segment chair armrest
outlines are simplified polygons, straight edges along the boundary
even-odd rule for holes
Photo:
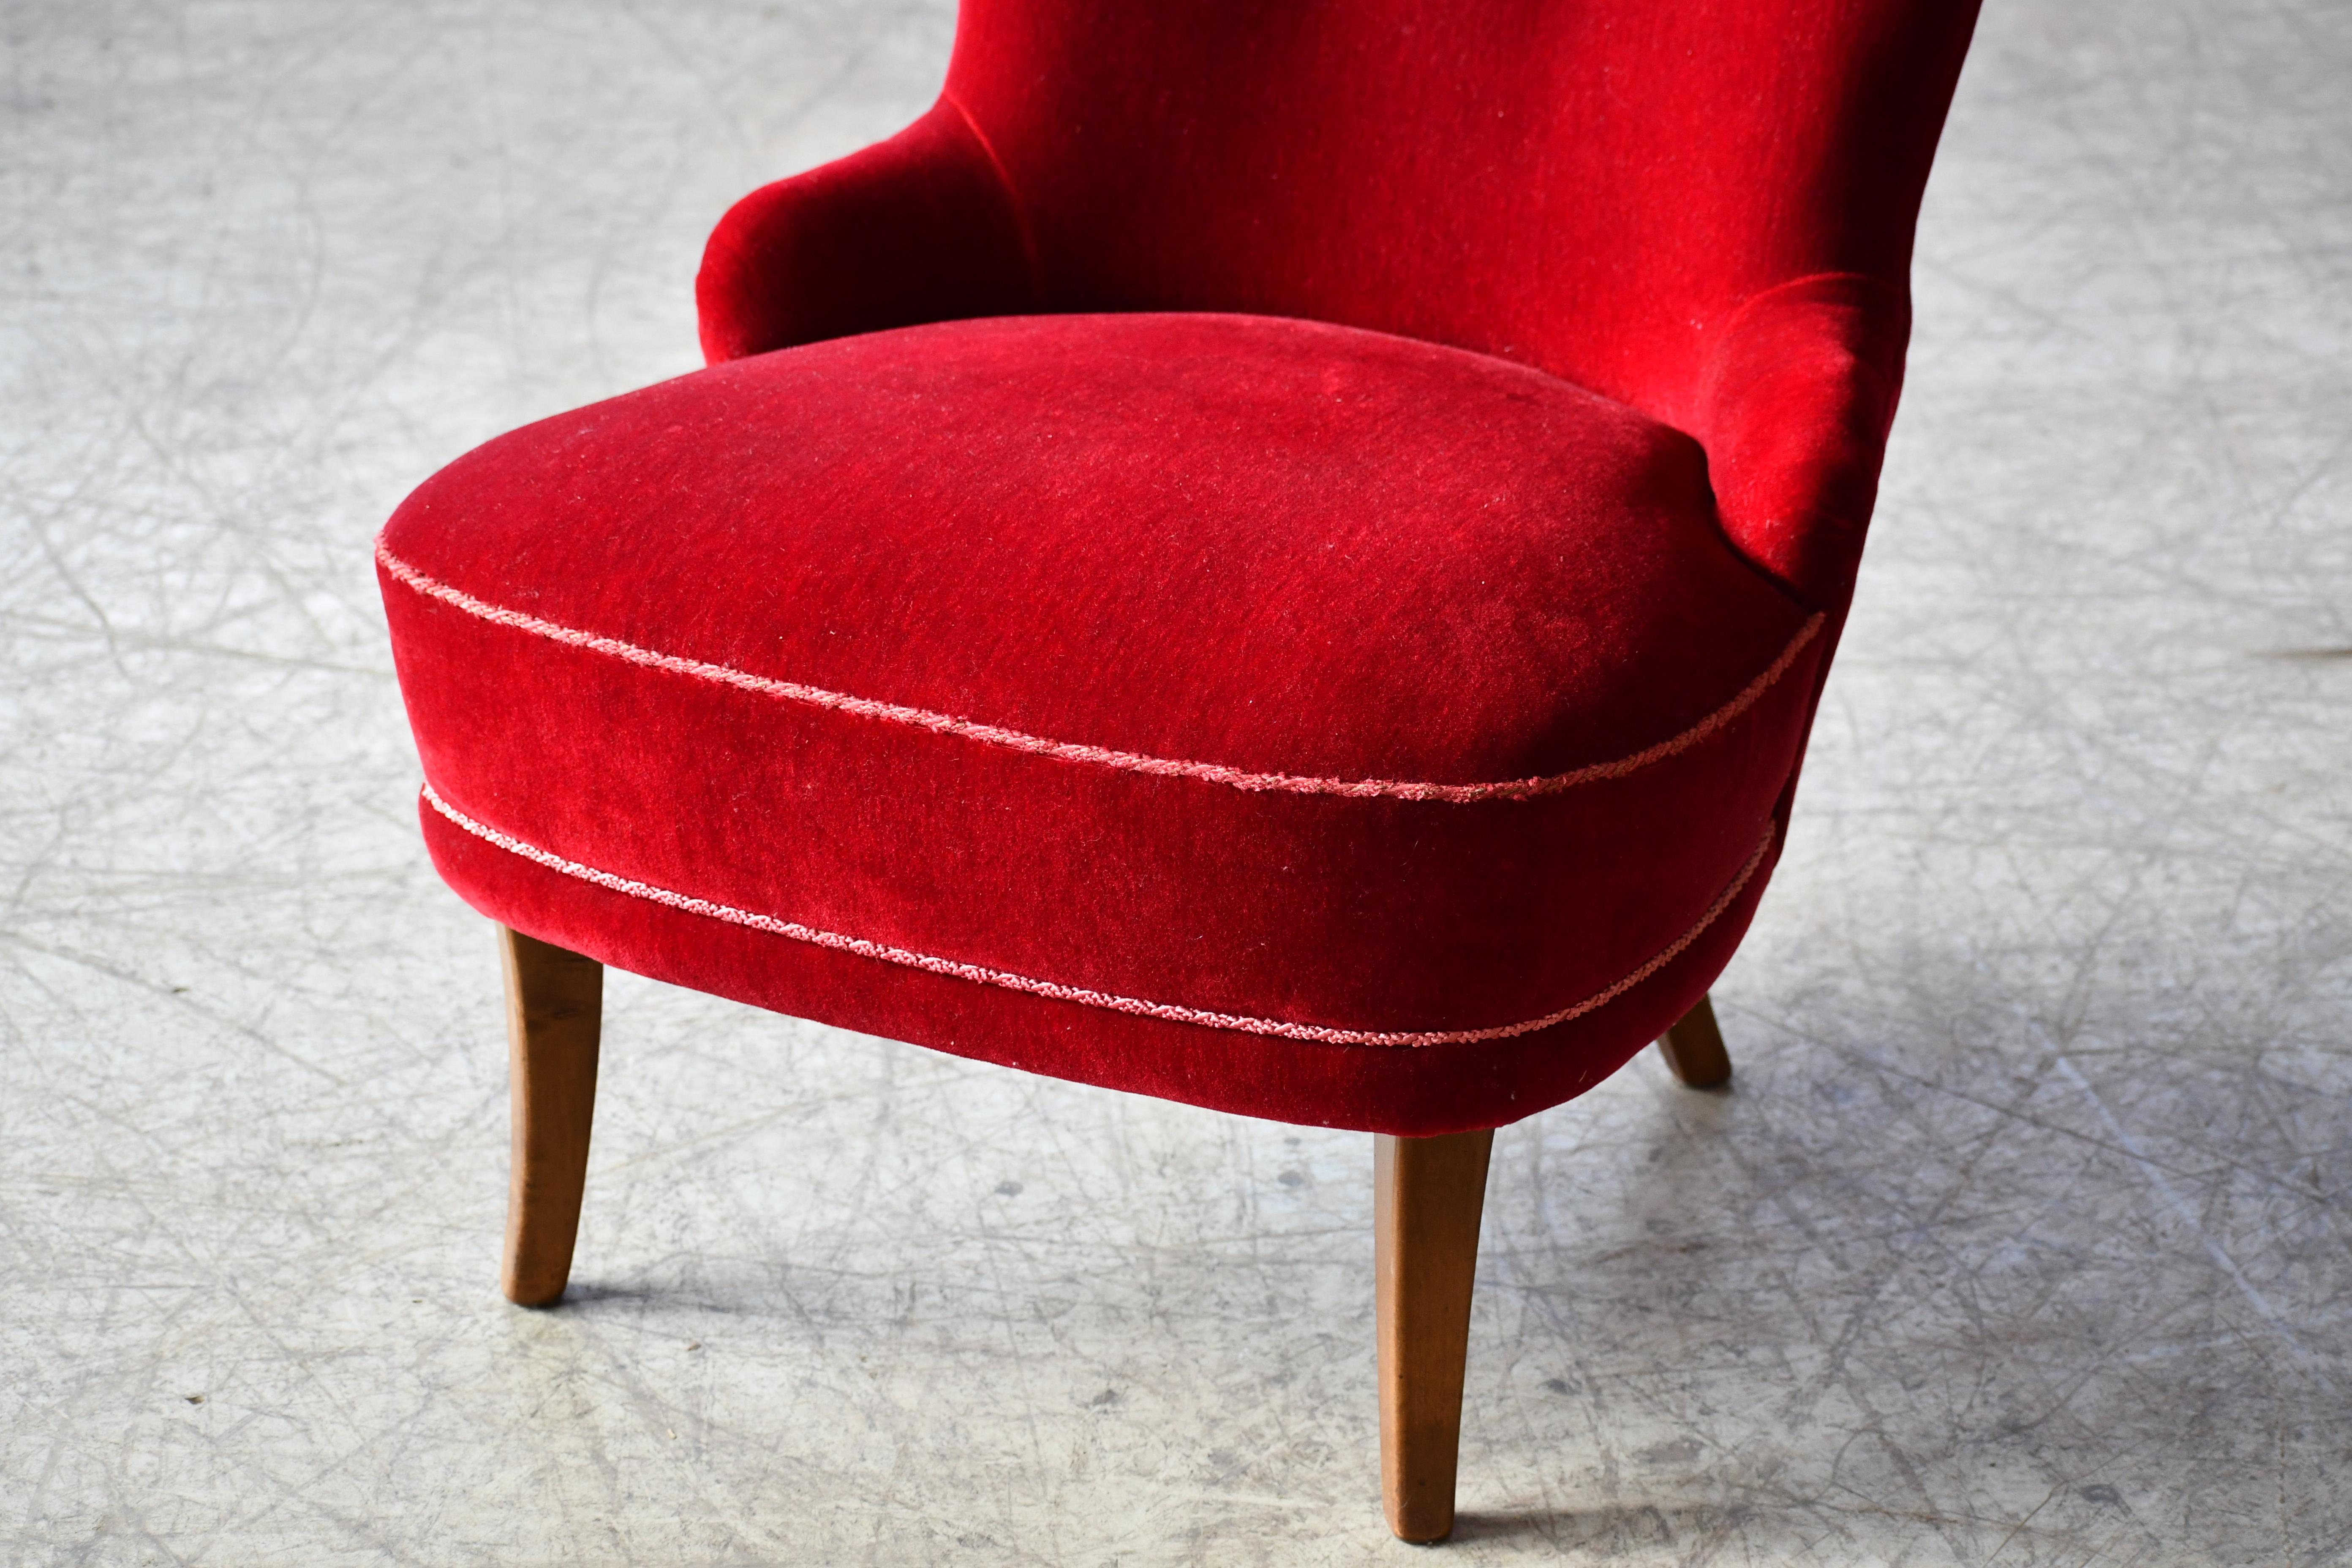
[[[696,285],[701,342],[709,363],[825,339],[931,321],[1032,311],[1038,296],[1020,214],[989,149],[960,109],[945,99],[898,135],[822,167],[754,191],[729,210],[710,236]]]
[[[1701,394],[1700,434],[1725,534],[1750,561],[1813,608],[1842,610],[1851,594],[1902,378],[1910,317],[1906,299],[1886,283],[1860,274],[1826,274],[1797,279],[1751,299],[1729,322],[1710,358]]]

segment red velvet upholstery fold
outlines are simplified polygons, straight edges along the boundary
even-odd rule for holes
[[[1850,595],[1901,383],[1909,321],[1907,302],[1887,285],[1857,274],[1824,274],[1794,280],[1749,300],[1720,334],[1704,376],[1697,424],[1705,440],[1723,528],[1735,547],[1811,605],[1842,609]]]
[[[1040,307],[1023,225],[989,150],[960,110],[944,102],[898,135],[808,174],[764,187],[732,207],[709,238],[697,288],[703,349],[712,363],[821,340],[918,323],[1032,310]]]

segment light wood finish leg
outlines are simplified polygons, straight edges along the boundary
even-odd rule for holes
[[[1671,1070],[1685,1086],[1702,1089],[1717,1087],[1730,1079],[1732,1069],[1708,996],[1705,995],[1656,1042]]]
[[[1398,1537],[1415,1543],[1443,1540],[1453,1529],[1462,1397],[1473,1285],[1492,1131],[1481,1131],[1431,1138],[1375,1137],[1377,1321],[1383,1496],[1387,1521]]]
[[[601,1026],[603,966],[595,961],[500,926],[498,930],[505,978],[510,1066],[512,1166],[502,1281],[505,1295],[519,1305],[552,1306],[563,1295],[572,1258],[583,1195],[593,1106]]]

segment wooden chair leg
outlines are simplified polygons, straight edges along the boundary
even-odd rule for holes
[[[1383,1497],[1387,1521],[1397,1537],[1420,1543],[1442,1540],[1452,1531],[1462,1399],[1473,1285],[1492,1131],[1481,1131],[1431,1138],[1375,1137],[1377,1314]]]
[[[499,931],[506,988],[510,1069],[512,1170],[502,1278],[504,1294],[518,1305],[551,1306],[564,1292],[574,1249],[591,1131],[600,1040],[603,969],[600,963],[500,926]]]
[[[1717,1087],[1730,1079],[1732,1069],[1708,996],[1705,995],[1657,1041],[1657,1046],[1675,1077],[1686,1087],[1704,1089]]]

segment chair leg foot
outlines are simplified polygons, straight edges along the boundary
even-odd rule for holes
[[[582,1202],[593,1105],[601,1027],[603,966],[595,961],[499,926],[499,934],[505,979],[510,1066],[512,1166],[502,1281],[507,1299],[528,1307],[552,1306],[562,1295],[569,1278]]]
[[[1702,1089],[1717,1087],[1730,1079],[1732,1069],[1708,996],[1705,995],[1657,1041],[1657,1046],[1675,1077],[1686,1087]]]
[[[1431,1542],[1444,1539],[1453,1529],[1462,1399],[1473,1285],[1492,1131],[1482,1131],[1430,1138],[1375,1137],[1377,1318],[1383,1498],[1387,1520],[1394,1534],[1408,1542]]]

